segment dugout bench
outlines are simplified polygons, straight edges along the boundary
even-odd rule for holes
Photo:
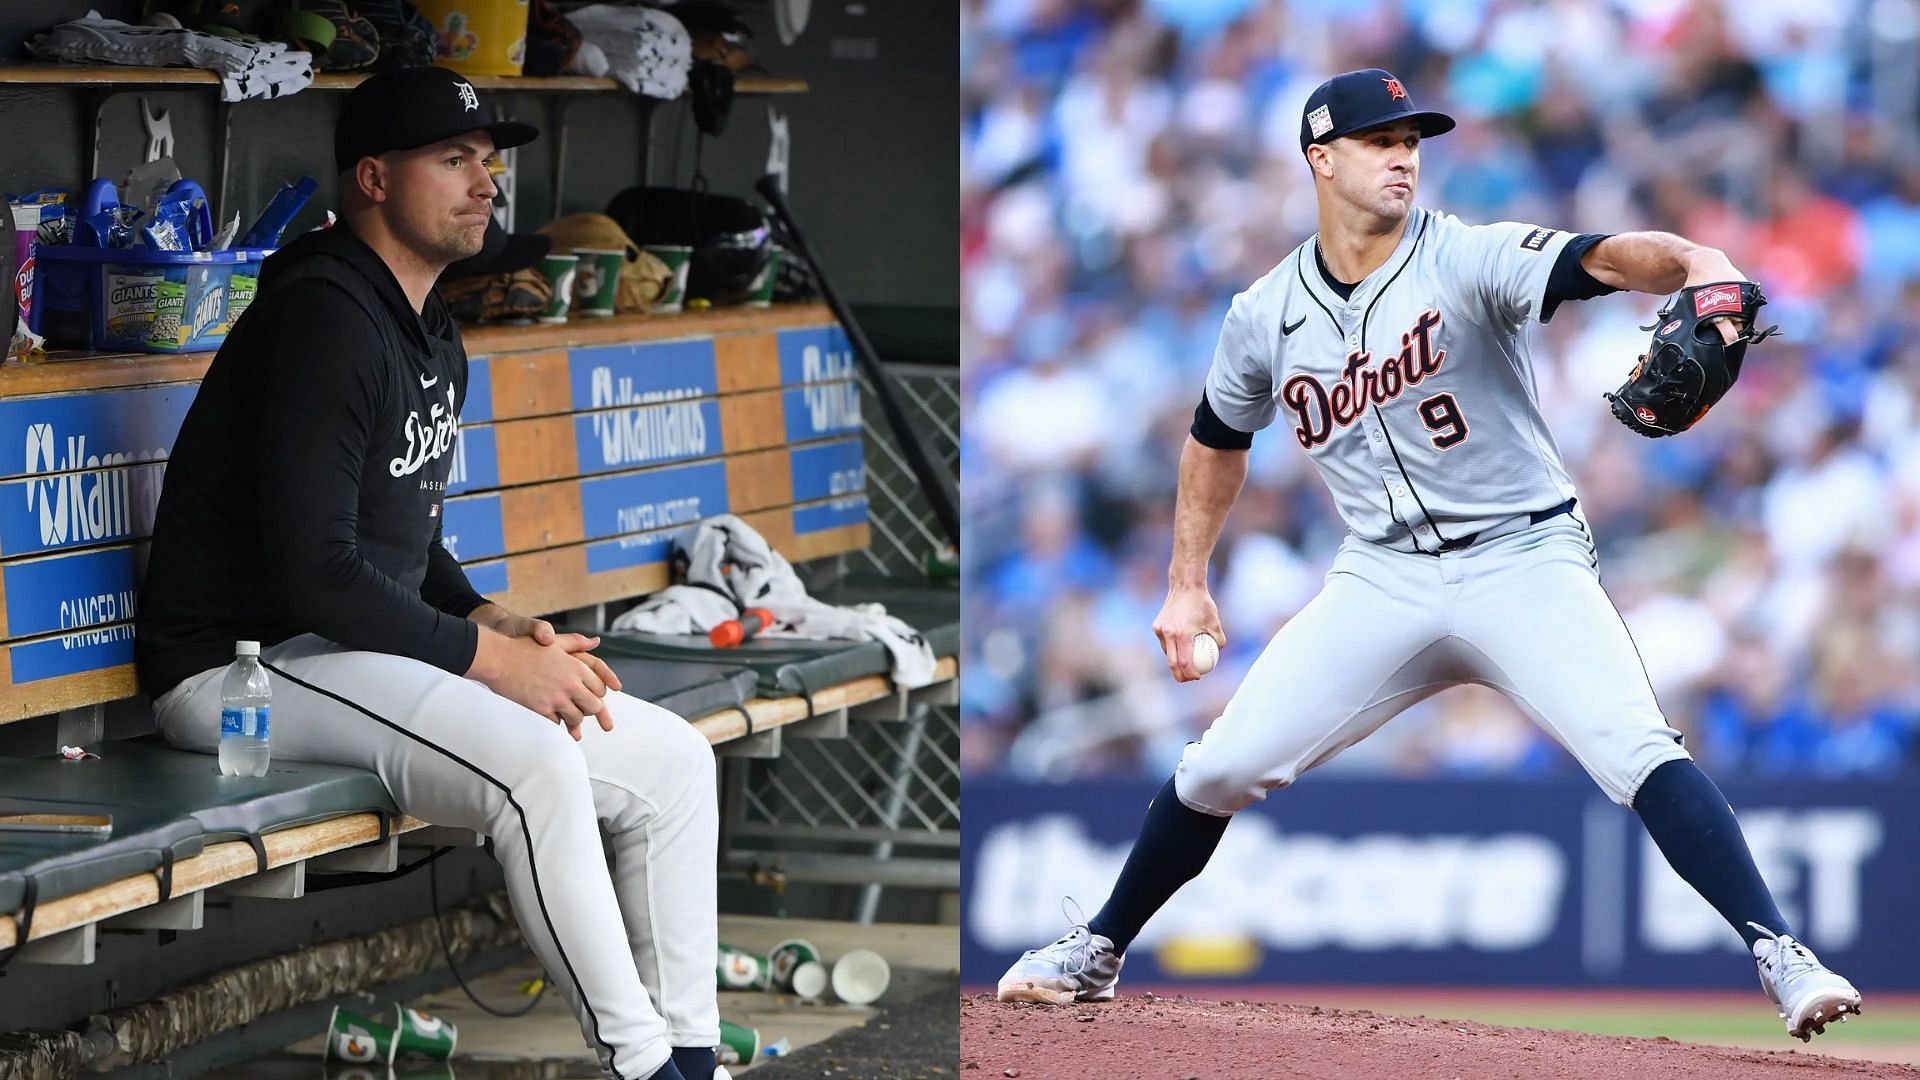
[[[560,614],[604,628],[607,603],[663,588],[670,535],[722,512],[743,517],[794,563],[856,551],[869,542],[859,400],[851,348],[823,305],[785,305],[660,317],[621,317],[556,326],[468,328],[469,388],[445,509],[443,539],[480,592],[518,612]],[[304,895],[307,872],[392,872],[401,844],[477,844],[481,838],[399,815],[376,777],[359,769],[276,760],[265,778],[220,778],[211,756],[175,751],[151,735],[104,744],[101,759],[0,758],[0,811],[112,814],[112,836],[0,835],[0,955],[9,962],[91,963],[100,926],[180,932],[200,927],[207,892],[288,899]],[[134,698],[132,613],[165,458],[212,354],[100,356],[0,368],[0,723]],[[724,755],[777,756],[783,736],[844,736],[849,722],[900,719],[914,702],[954,703],[957,691],[958,589],[848,581],[826,600],[879,599],[925,632],[940,658],[934,685],[908,692],[892,685],[881,647],[864,643],[763,643],[721,654],[698,641],[607,638],[627,690],[685,715]]]

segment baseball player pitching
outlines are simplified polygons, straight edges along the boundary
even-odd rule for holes
[[[1804,1039],[1860,1010],[1860,993],[1793,936],[1756,868],[1730,807],[1664,719],[1628,631],[1598,580],[1595,546],[1537,400],[1525,324],[1550,319],[1559,304],[1625,290],[1677,296],[1660,317],[1650,351],[1611,402],[1614,413],[1644,435],[1674,434],[1695,423],[1732,383],[1747,345],[1763,338],[1752,322],[1765,297],[1719,252],[1666,233],[1580,234],[1510,222],[1476,226],[1415,206],[1422,140],[1455,127],[1444,113],[1416,110],[1403,83],[1384,70],[1342,73],[1318,87],[1304,107],[1299,141],[1317,191],[1319,232],[1232,302],[1181,459],[1168,598],[1153,625],[1177,681],[1196,679],[1195,635],[1227,641],[1206,582],[1211,552],[1245,478],[1252,435],[1280,419],[1317,466],[1349,530],[1319,594],[1271,640],[1225,708],[1154,799],[1109,900],[1091,920],[1016,962],[999,983],[1000,1000],[1063,1003],[1112,998],[1126,950],[1148,919],[1205,866],[1233,814],[1354,744],[1409,705],[1463,681],[1499,688],[1571,753],[1612,800],[1635,811],[1673,868],[1743,936],[1789,1034]]]
[[[370,77],[346,98],[336,132],[341,224],[297,239],[265,262],[260,294],[214,359],[174,445],[137,613],[137,673],[172,744],[209,754],[218,750],[221,676],[238,640],[258,640],[274,682],[273,753],[287,759],[355,765],[379,774],[400,810],[433,823],[476,830],[492,838],[524,936],[571,1007],[606,1077],[628,1080],[713,1080],[719,1029],[715,989],[717,804],[714,757],[706,740],[679,716],[620,692],[619,679],[589,650],[599,643],[484,601],[441,542],[442,509],[469,372],[460,334],[432,287],[443,268],[480,250],[496,190],[485,165],[495,150],[530,142],[538,132],[521,123],[489,123],[472,85],[446,69],[422,67]],[[603,857],[601,824],[612,837],[613,871]]]

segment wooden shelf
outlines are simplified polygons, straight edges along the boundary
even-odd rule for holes
[[[564,324],[520,326],[494,324],[462,327],[462,339],[470,356],[535,349],[587,346],[828,325],[833,321],[831,310],[823,303],[780,304],[768,308],[728,307],[670,315],[618,315],[606,318],[574,320]]]
[[[760,308],[731,307],[672,315],[627,315],[550,325],[517,326],[497,324],[462,326],[462,339],[470,357],[518,351],[684,338],[829,325],[833,320],[830,309],[823,303],[799,303]],[[47,360],[27,363],[12,360],[0,366],[0,398],[193,381],[203,378],[214,352],[171,354],[86,352],[82,350],[52,349]]]
[[[219,78],[210,71],[194,68],[29,64],[0,66],[0,85],[76,86],[101,88],[127,86],[219,86]],[[473,76],[468,79],[477,89],[522,92],[586,93],[611,91],[625,93],[626,89],[613,79],[578,76],[535,77]],[[796,94],[808,91],[805,80],[746,77],[735,80],[737,94]],[[351,90],[367,77],[366,73],[318,74],[310,90],[334,91]]]

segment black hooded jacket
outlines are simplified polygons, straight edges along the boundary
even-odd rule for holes
[[[136,658],[140,689],[155,699],[192,675],[229,663],[237,640],[258,640],[265,647],[306,632],[349,648],[407,656],[464,675],[476,654],[478,627],[464,616],[483,602],[441,540],[442,509],[469,372],[458,330],[438,295],[431,293],[418,316],[380,256],[342,226],[302,236],[264,263],[258,296],[214,358],[170,454],[137,611]]]

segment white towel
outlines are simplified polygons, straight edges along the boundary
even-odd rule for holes
[[[762,631],[760,636],[879,641],[889,652],[893,682],[904,689],[931,684],[936,662],[931,648],[916,630],[875,603],[838,608],[810,597],[789,563],[754,530],[734,515],[722,515],[696,525],[674,538],[672,559],[685,562],[687,584],[668,587],[614,620],[613,630],[669,634],[704,633],[747,608],[764,608],[776,618],[775,626]]]
[[[594,4],[568,13],[563,17],[579,31],[584,41],[565,70],[597,77],[612,77],[632,92],[663,100],[676,100],[686,92],[692,64],[692,44],[686,28],[676,19],[663,11],[620,4]]]

